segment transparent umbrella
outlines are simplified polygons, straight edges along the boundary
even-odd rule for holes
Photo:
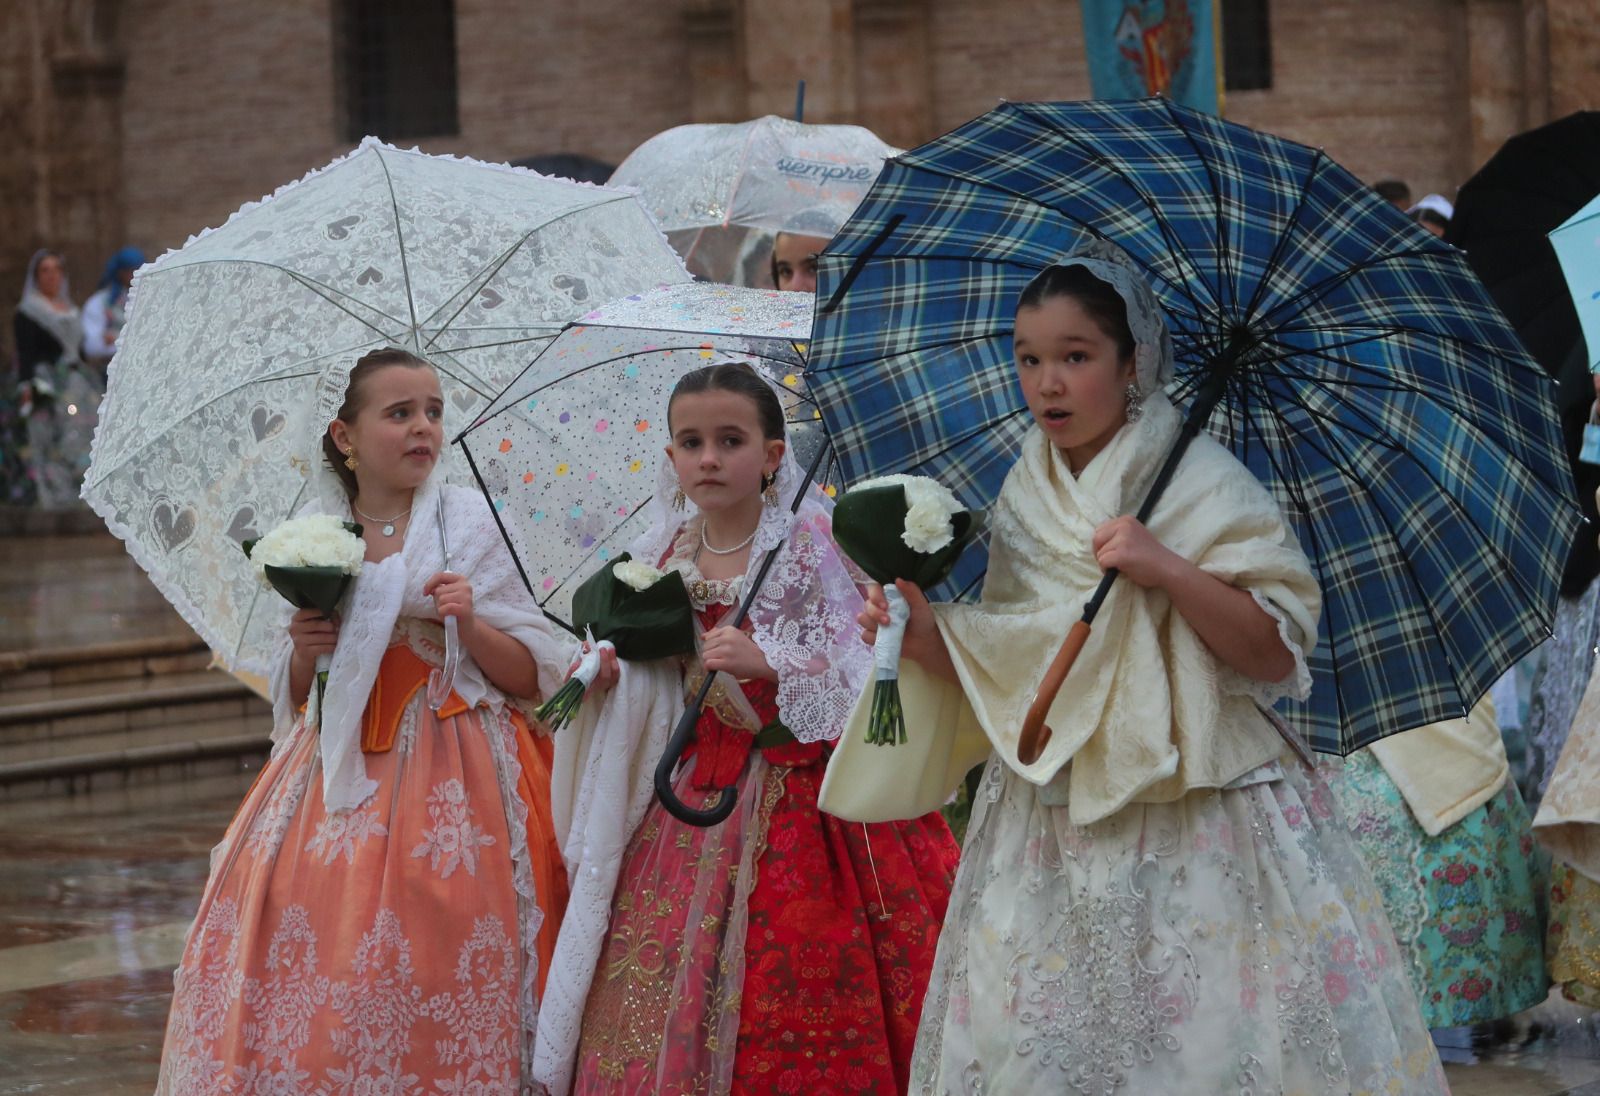
[[[457,437],[500,520],[502,530],[534,596],[558,621],[570,621],[571,594],[580,583],[648,528],[647,505],[658,490],[657,474],[669,436],[665,412],[672,386],[688,371],[729,357],[749,361],[789,393],[789,433],[802,463],[825,442],[815,410],[803,390],[804,353],[811,333],[812,295],[697,283],[667,286],[614,301],[570,325]]]
[[[710,281],[767,286],[765,270],[771,235],[783,231],[828,239],[844,224],[880,172],[884,159],[899,152],[862,127],[846,125],[810,125],[770,115],[744,123],[683,125],[657,134],[635,149],[611,177],[612,185],[635,187],[693,273]]]

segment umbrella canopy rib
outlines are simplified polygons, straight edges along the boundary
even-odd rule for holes
[[[384,153],[379,149],[376,158],[383,173],[389,195],[391,211],[401,267],[405,295],[410,323],[409,330],[413,351],[419,354],[422,352],[417,321],[415,299],[398,199],[396,195],[392,175]]]
[[[1045,200],[987,180],[980,180],[965,173],[912,161],[909,157],[901,162],[921,173],[942,177],[1005,194],[1018,202],[1038,207],[1073,223],[1097,239],[1108,240],[1108,236],[1089,220],[1050,204]],[[1200,271],[1194,267],[1192,258],[1182,251],[1178,240],[1168,223],[1153,202],[1146,197],[1145,203],[1165,242],[1173,255],[1180,255],[1189,266],[1194,281],[1205,284]],[[1216,315],[1215,298],[1210,309],[1190,291],[1190,279],[1173,280],[1162,278],[1163,283],[1189,301],[1197,318]]]

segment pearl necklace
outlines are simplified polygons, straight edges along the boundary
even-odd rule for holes
[[[703,548],[715,555],[724,556],[736,553],[750,544],[759,530],[759,521],[756,529],[752,530],[751,534],[732,547],[720,549],[710,545],[707,539],[705,526],[703,522],[700,531],[700,541]]]
[[[396,531],[395,523],[407,517],[413,508],[409,507],[403,513],[387,519],[376,517],[368,514],[351,504],[358,516],[365,518],[369,521],[381,523],[381,531],[383,536],[388,537],[394,536]]]

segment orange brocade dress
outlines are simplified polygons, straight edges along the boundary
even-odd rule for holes
[[[525,1091],[538,1001],[566,900],[567,884],[548,808],[552,742],[512,707],[468,709],[454,694],[436,715],[423,700],[428,671],[438,663],[437,624],[402,619],[368,702],[361,738],[367,774],[380,785],[371,800],[355,810],[326,813],[317,733],[301,720],[278,746],[213,854],[212,870],[177,973],[157,1093],[343,1094],[428,1092],[515,1096]]]

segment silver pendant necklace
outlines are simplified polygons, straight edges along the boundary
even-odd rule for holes
[[[394,536],[396,531],[396,523],[407,517],[411,511],[410,507],[399,515],[387,519],[376,517],[368,514],[351,504],[357,515],[369,521],[381,523],[381,531],[383,536],[388,537]]]

